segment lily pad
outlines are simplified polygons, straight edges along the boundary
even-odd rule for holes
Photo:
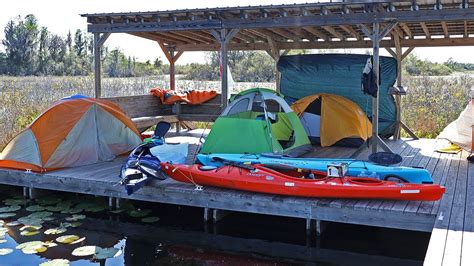
[[[56,240],[58,243],[69,244],[79,239],[80,239],[80,237],[76,235],[67,235],[63,236],[56,238]]]
[[[26,254],[33,254],[45,252],[48,248],[41,244],[42,245],[34,246],[30,246],[22,249],[22,252]]]
[[[80,213],[84,211],[82,208],[71,208],[73,209],[69,209],[67,210],[69,211],[65,212],[64,213],[75,214]],[[64,212],[60,212],[62,213]]]
[[[147,223],[154,223],[160,220],[160,219],[161,218],[152,216],[150,217],[146,217],[141,219],[142,222]]]
[[[65,218],[66,221],[74,221],[72,222],[76,221],[81,220],[86,218],[86,216],[81,214],[75,214],[70,217]]]
[[[108,212],[115,214],[119,214],[122,213],[126,211],[126,209],[115,209],[117,210],[112,210]]]
[[[40,226],[30,225],[25,225],[18,230],[23,231],[36,231],[41,229],[42,228],[41,224]]]
[[[0,213],[10,212],[14,212],[20,210],[21,208],[20,206],[16,205],[11,205],[13,206],[4,207],[0,208]]]
[[[16,246],[16,249],[23,249],[28,247],[33,246],[43,245],[43,242],[41,241],[28,241],[30,242],[25,242],[20,244]]]
[[[28,231],[24,230],[26,231],[22,231],[20,234],[24,236],[31,236],[36,235],[40,233],[40,231]]]
[[[85,240],[86,238],[87,237],[83,237],[70,243],[71,245],[79,243]]]
[[[26,210],[30,212],[35,212],[44,211],[45,209],[45,207],[44,206],[36,205],[32,205],[26,208]]]
[[[50,196],[46,197],[40,198],[36,200],[39,204],[44,205],[54,205],[60,202],[61,202],[61,198]]]
[[[17,226],[21,224],[20,222],[16,221],[10,221],[12,222],[8,222],[6,225],[10,227]]]
[[[55,259],[39,264],[39,266],[68,266],[70,265],[70,261],[66,259]]]
[[[68,207],[56,206],[47,206],[46,205],[45,210],[53,212],[58,212],[62,211],[66,209],[68,209]]]
[[[53,215],[53,213],[48,211],[38,211],[40,212],[35,212],[30,214],[29,216],[28,214],[28,217],[37,218],[43,218],[48,217]]]
[[[16,216],[16,213],[0,213],[0,218],[8,218]]]
[[[27,217],[22,217],[17,220],[19,222],[25,225],[34,225],[38,226],[42,224],[43,222],[43,220],[39,218],[37,218],[26,216]]]
[[[52,235],[61,234],[67,231],[67,229],[63,227],[59,227],[57,228],[52,228],[48,229],[43,233],[47,235]]]
[[[141,218],[146,216],[151,213],[151,210],[147,209],[136,209],[138,210],[133,210],[128,213],[131,217]]]
[[[95,246],[81,246],[83,247],[79,247],[73,250],[72,253],[73,256],[89,256],[94,255],[97,247]]]
[[[7,255],[13,252],[13,249],[7,248],[0,248],[0,256]]]
[[[75,228],[80,226],[83,224],[80,222],[73,222],[75,223],[71,223],[70,226],[71,227]]]
[[[103,248],[97,247],[93,258],[97,260],[101,260],[110,258],[120,256],[122,252],[121,249],[113,248]]]
[[[18,205],[26,205],[28,201],[27,199],[5,199],[7,200],[3,200],[4,204],[9,206]]]
[[[52,241],[47,241],[43,242],[43,245],[49,248],[52,247],[58,246],[58,244],[57,244],[51,240]]]

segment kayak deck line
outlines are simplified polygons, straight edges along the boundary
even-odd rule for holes
[[[474,240],[474,167],[465,160],[466,154],[440,154],[435,152],[436,147],[442,145],[439,140],[418,139],[411,140],[387,141],[388,145],[404,159],[399,166],[414,166],[423,167],[431,173],[434,183],[446,187],[446,192],[440,201],[415,201],[327,199],[282,196],[233,190],[204,186],[200,192],[191,184],[179,183],[169,178],[163,181],[153,180],[151,184],[128,196],[123,188],[118,185],[120,167],[127,158],[121,156],[114,161],[58,170],[41,174],[14,170],[0,169],[0,184],[24,187],[26,192],[32,192],[44,190],[53,190],[109,197],[112,203],[119,199],[130,199],[203,208],[203,215],[211,220],[215,217],[220,217],[217,212],[244,212],[306,219],[307,230],[315,230],[314,221],[317,221],[317,228],[324,228],[321,224],[325,222],[336,222],[416,231],[433,232],[428,249],[427,265],[436,264],[457,265],[459,260],[472,259],[473,254],[468,247],[472,247]],[[336,147],[321,148],[317,147],[311,155],[326,158],[345,158],[354,152],[354,148]],[[189,159],[194,157],[196,145],[189,145]],[[359,154],[360,159],[367,158],[369,151]],[[198,140],[200,136],[181,138],[188,140]],[[209,215],[210,212],[217,215]]]

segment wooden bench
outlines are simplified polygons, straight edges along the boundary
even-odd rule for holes
[[[219,116],[221,111],[220,102],[220,94],[210,101],[199,105],[190,105],[183,103],[178,103],[174,105],[166,105],[162,104],[159,98],[152,95],[143,95],[127,96],[103,98],[119,105],[132,120],[139,131],[142,132],[161,121],[165,121],[171,123],[176,123],[178,127],[183,126],[192,130],[193,126],[191,122],[197,121],[208,122],[212,122]]]

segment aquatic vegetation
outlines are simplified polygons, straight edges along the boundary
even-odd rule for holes
[[[28,231],[24,230],[26,231],[21,231],[20,235],[21,234],[23,236],[32,236],[36,235],[40,233],[40,231]]]
[[[43,233],[46,235],[52,235],[61,234],[67,231],[67,229],[63,227],[60,227],[56,228],[52,228],[48,229]]]
[[[73,256],[90,256],[94,255],[97,247],[95,246],[81,246],[83,247],[79,247],[73,250],[72,253]]]
[[[18,249],[22,250],[23,253],[28,254],[34,254],[43,252],[47,250],[49,245],[44,242],[40,241],[28,241],[30,242],[25,242],[16,246],[16,249]]]
[[[7,218],[16,216],[16,213],[0,213],[0,218]]]
[[[138,209],[136,210],[132,210],[127,213],[132,217],[139,218],[145,217],[151,213],[151,210],[147,209]]]
[[[0,208],[0,213],[10,212],[14,212],[20,210],[21,208],[20,206],[16,205],[11,205],[13,206],[4,207]]]
[[[49,261],[41,263],[39,266],[68,266],[70,265],[70,261],[66,259],[54,259]]]
[[[146,217],[141,219],[142,222],[147,223],[154,223],[160,220],[160,219],[161,218],[152,216],[150,217]]]
[[[26,210],[30,212],[34,212],[43,211],[45,210],[45,207],[38,205],[33,205],[26,208]]]
[[[13,252],[13,249],[7,248],[0,248],[0,256],[7,255]]]
[[[113,248],[104,248],[96,247],[95,253],[93,258],[97,260],[101,260],[114,257],[121,255],[122,251],[121,249]]]
[[[56,238],[56,242],[64,244],[70,244],[75,241],[79,239],[80,239],[80,237],[76,235],[66,235],[64,236],[63,236]]]

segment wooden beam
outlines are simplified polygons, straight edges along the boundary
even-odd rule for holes
[[[327,41],[329,40],[329,36],[321,31],[317,29],[314,27],[303,27],[304,30],[309,32],[309,33],[313,34],[319,38],[324,40]]]
[[[449,38],[449,32],[447,24],[445,21],[441,21],[442,29],[443,27],[444,36],[445,38]]]
[[[341,39],[339,40],[343,40],[345,39],[343,35],[336,31],[333,27],[329,26],[323,26],[320,28],[322,28],[326,31],[328,32],[336,38]]]
[[[427,27],[425,22],[420,22],[420,26],[421,26],[423,31],[426,36],[427,39],[431,39],[431,35],[429,31],[428,27]]]
[[[409,27],[408,27],[406,23],[400,23],[401,28],[402,28],[405,33],[409,38],[413,38],[413,34]]]
[[[385,48],[390,54],[393,58],[397,58],[397,54],[390,48],[389,47],[385,47]]]
[[[268,31],[273,32],[271,33],[277,34],[288,40],[292,40],[299,41],[297,37],[293,34],[292,33],[287,31],[283,29],[278,29],[278,28],[276,29],[268,29]]]
[[[338,41],[329,41],[323,42],[319,41],[313,42],[281,42],[277,41],[278,46],[282,49],[346,49],[369,48],[371,47],[371,40],[363,40],[361,41],[346,41],[342,42]],[[450,38],[428,39],[405,39],[401,40],[401,45],[404,47],[429,47],[452,46],[474,46],[474,40],[473,36],[468,38]],[[264,50],[268,49],[268,44],[265,42],[258,42],[254,43],[232,43],[228,45],[228,50]],[[219,44],[206,44],[204,45],[176,45],[177,50],[190,51],[215,51],[219,50]],[[379,43],[381,47],[394,47],[394,40],[383,40]]]
[[[468,22],[466,21],[464,21],[464,32],[463,36],[466,38],[469,37],[468,30]]]
[[[358,40],[362,40],[362,38],[358,32],[352,28],[352,26],[343,25],[339,25],[340,28],[344,30],[344,31],[352,36],[352,37],[357,39]]]
[[[401,57],[401,60],[403,60],[413,51],[415,47],[410,47],[404,52],[403,53]]]
[[[141,22],[119,23],[94,23],[88,25],[88,32],[152,32],[201,30],[221,29],[224,28],[228,29],[271,28],[290,28],[296,25],[301,27],[312,26],[331,26],[346,25],[369,24],[375,22],[384,23],[388,20],[396,20],[401,23],[414,23],[425,22],[448,21],[461,21],[474,19],[474,9],[470,8],[449,8],[440,10],[426,9],[415,11],[408,11],[404,10],[374,14],[368,13],[330,14],[322,16],[318,15],[278,17],[274,17],[247,19],[236,18],[234,19],[217,19],[194,21],[182,20],[184,21],[149,22],[139,23]]]
[[[318,37],[301,28],[293,28],[289,29],[286,29],[290,31],[294,34],[298,35],[301,39],[305,39],[311,41],[317,41]]]

